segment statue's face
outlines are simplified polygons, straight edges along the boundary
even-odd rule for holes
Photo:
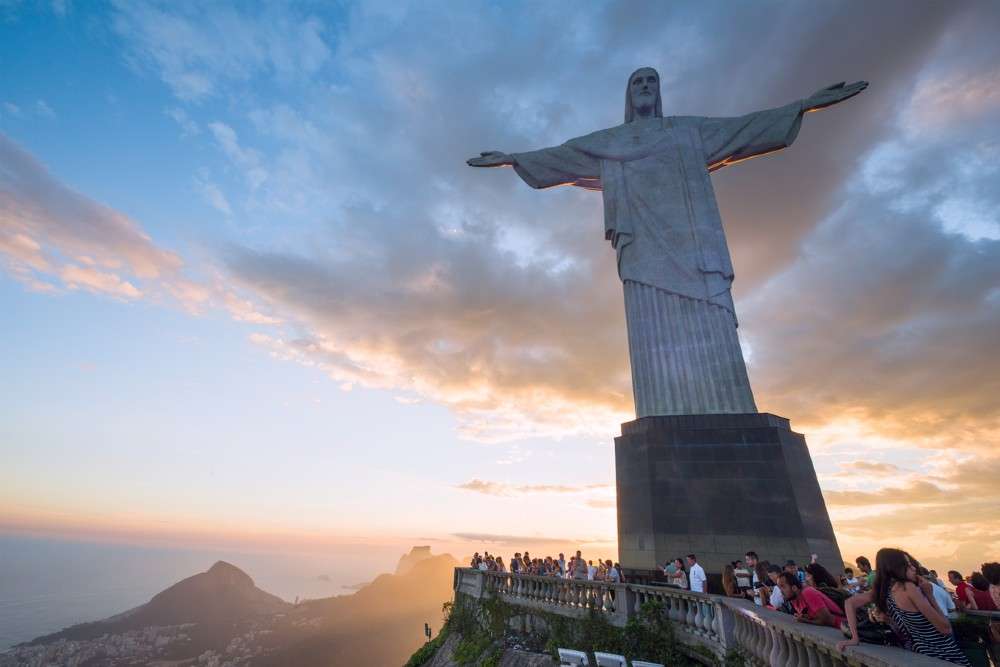
[[[647,116],[652,112],[659,94],[659,79],[655,70],[651,68],[642,68],[633,75],[629,85],[632,106],[640,116]]]

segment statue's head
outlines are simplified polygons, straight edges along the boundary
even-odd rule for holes
[[[625,122],[630,123],[638,117],[662,117],[662,103],[660,93],[660,78],[656,70],[651,67],[643,67],[632,73],[629,78],[626,91]]]

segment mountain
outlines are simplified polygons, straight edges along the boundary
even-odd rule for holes
[[[237,567],[219,560],[209,570],[184,579],[154,596],[148,603],[101,621],[76,625],[56,633],[34,639],[30,644],[46,644],[60,639],[75,640],[92,639],[107,634],[116,634],[153,626],[173,626],[187,624],[217,628],[226,628],[245,620],[289,610],[292,605],[256,587],[252,578]]]
[[[442,604],[452,598],[453,572],[458,562],[449,555],[434,555],[419,546],[400,559],[399,574],[383,574],[353,594],[290,604],[256,587],[250,576],[232,564],[219,561],[207,571],[182,580],[153,597],[148,603],[101,621],[77,625],[0,653],[0,665],[58,664],[143,665],[196,659],[207,664],[270,666],[402,665],[424,641],[424,622],[436,631],[442,624]]]
[[[207,571],[182,580],[153,597],[149,603],[116,617],[132,627],[143,627],[157,625],[178,625],[184,623],[206,623],[215,625],[233,622],[256,616],[278,613],[290,609],[292,605],[256,587],[252,578],[235,566],[219,560]]]
[[[442,623],[442,604],[452,599],[454,570],[459,564],[451,555],[429,556],[413,564],[404,574],[395,575],[383,574],[354,594],[309,601],[299,605],[272,629],[273,650],[254,664],[271,666],[294,665],[305,667],[337,665],[402,665],[425,640],[423,633],[424,623],[428,623],[436,634]]]
[[[418,563],[431,557],[431,546],[414,546],[408,554],[403,555],[400,559],[396,569],[395,574],[400,575],[406,574]]]

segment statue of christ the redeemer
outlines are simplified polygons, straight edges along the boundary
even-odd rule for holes
[[[570,140],[559,146],[522,153],[487,152],[467,161],[474,167],[513,166],[517,174],[533,188],[573,185],[603,192],[606,237],[617,252],[618,273],[623,283],[636,416],[757,412],[736,330],[737,322],[730,290],[734,273],[709,172],[740,161],[786,148],[795,140],[804,114],[830,106],[864,91],[868,82],[839,83],[784,106],[734,117],[663,116],[658,73],[652,68],[641,68],[629,77],[625,98],[625,123]]]

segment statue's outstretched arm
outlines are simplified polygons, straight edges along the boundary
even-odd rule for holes
[[[808,112],[816,111],[841,102],[862,92],[869,85],[864,80],[847,85],[842,82],[824,88],[805,98],[780,107],[755,112],[738,117],[700,119],[699,125],[707,168],[711,171],[754,157],[765,155],[790,146],[797,137],[803,115]]]
[[[845,85],[845,82],[840,82],[824,88],[817,91],[803,101],[803,112],[814,112],[841,102],[846,100],[864,91],[870,85],[865,81],[858,81],[853,83]]]
[[[494,167],[513,166],[516,162],[512,156],[502,152],[495,151],[481,152],[480,156],[471,158],[466,161],[468,165],[474,167]]]
[[[474,167],[491,167],[512,166],[519,177],[532,188],[540,189],[563,185],[573,185],[590,189],[600,189],[600,160],[567,142],[558,146],[511,154],[499,152],[487,152],[468,160],[467,164]]]

